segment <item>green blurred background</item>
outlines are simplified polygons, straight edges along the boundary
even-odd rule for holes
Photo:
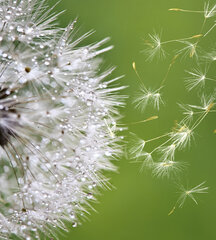
[[[132,163],[132,159],[122,158],[118,161],[119,173],[109,174],[112,184],[115,188],[111,191],[103,191],[98,198],[98,203],[93,204],[96,211],[90,211],[89,219],[76,228],[71,228],[70,232],[63,235],[60,239],[85,240],[191,240],[212,240],[216,239],[216,184],[215,137],[212,131],[216,128],[214,115],[207,117],[196,133],[195,138],[190,149],[178,154],[177,159],[189,163],[188,168],[181,177],[183,183],[190,186],[195,186],[203,181],[207,181],[206,185],[210,186],[209,193],[198,196],[198,207],[189,199],[182,209],[177,209],[171,216],[167,215],[179,197],[174,180],[160,179],[152,177],[151,173],[147,171],[140,172],[140,164]],[[172,56],[168,55],[167,60],[149,63],[145,61],[145,56],[140,52],[145,48],[143,40],[147,35],[155,30],[163,33],[164,40],[186,37],[198,34],[203,20],[202,14],[188,14],[177,12],[169,12],[168,9],[174,7],[198,10],[203,9],[204,1],[200,0],[61,0],[56,10],[67,10],[58,20],[63,27],[77,16],[79,21],[77,25],[81,34],[92,29],[97,31],[84,42],[89,43],[100,40],[107,36],[111,37],[110,43],[116,47],[104,56],[107,66],[118,66],[113,76],[126,75],[120,82],[130,87],[124,92],[129,95],[126,109],[121,112],[126,116],[123,121],[126,123],[141,120],[158,113],[160,119],[143,124],[130,126],[129,131],[137,134],[141,137],[147,139],[157,136],[169,130],[173,125],[174,121],[181,118],[176,102],[198,103],[197,94],[188,94],[185,90],[184,82],[185,70],[193,66],[193,61],[185,59],[179,60],[171,70],[163,96],[166,104],[159,112],[148,108],[145,113],[141,113],[131,104],[133,96],[138,90],[137,78],[132,68],[132,62],[135,61],[140,75],[147,86],[157,87],[164,76]],[[211,33],[211,38],[205,42],[206,46],[213,46],[215,39],[215,32]],[[50,5],[57,1],[52,0]]]

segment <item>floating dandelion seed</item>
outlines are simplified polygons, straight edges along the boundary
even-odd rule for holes
[[[147,47],[144,52],[145,52],[148,57],[147,56],[147,60],[151,61],[152,60],[157,56],[160,58],[164,58],[166,54],[165,53],[164,49],[162,48],[162,44],[160,35],[155,33],[156,34],[149,34],[149,40],[145,40],[145,44]]]
[[[193,119],[193,118],[201,116],[204,114],[204,115],[210,112],[215,112],[214,105],[215,107],[215,96],[213,95],[207,96],[203,94],[200,98],[201,104],[201,105],[181,104],[178,105],[182,108],[182,109],[185,116],[181,122],[181,124],[187,123],[191,123]]]
[[[207,71],[203,72],[199,69],[195,69],[192,71],[187,71],[187,73],[191,76],[186,79],[186,86],[188,90],[192,90],[194,88],[198,86],[202,86],[202,88],[205,84],[206,78],[206,72]]]
[[[205,187],[205,182],[202,182],[202,183],[190,189],[185,189],[182,185],[181,188],[181,194],[178,200],[177,199],[177,204],[179,207],[183,207],[184,204],[187,198],[188,198],[192,199],[195,204],[199,204],[198,203],[195,196],[197,194],[207,193],[208,187]]]
[[[213,95],[208,95],[210,96],[203,94],[200,98],[201,105],[197,106],[199,105],[187,105],[191,108],[194,108],[192,109],[199,111],[195,113],[203,113],[207,112],[212,111],[212,110],[215,105],[215,99],[216,97]]]
[[[130,140],[131,144],[129,151],[130,156],[134,157],[135,158],[139,157],[142,153],[142,152],[144,149],[146,142],[146,141],[140,138],[136,135],[132,133],[131,134]]]
[[[197,43],[193,43],[188,41],[178,41],[186,46],[184,46],[184,47],[177,51],[177,54],[181,54],[184,58],[185,55],[185,57],[187,56],[191,57],[191,58],[195,56],[195,57],[199,57],[197,55]]]
[[[168,177],[168,179],[171,175],[174,176],[180,172],[182,169],[183,171],[184,164],[179,162],[172,161],[172,160],[167,159],[165,160],[160,162],[154,163],[153,167],[153,171],[152,172],[154,176],[159,177]]]
[[[140,86],[140,88],[139,92],[134,100],[134,105],[135,103],[136,107],[142,109],[140,110],[144,110],[146,106],[150,103],[152,103],[154,107],[158,109],[159,111],[160,104],[164,103],[163,102],[161,96],[160,89],[161,91],[162,85],[159,89],[152,91],[154,90],[147,89],[143,83],[141,78],[136,68],[136,65],[134,61],[132,64],[133,69],[135,72],[138,78]]]
[[[187,104],[178,104],[183,112],[183,116],[184,114],[185,116],[180,123],[181,124],[187,123],[185,124],[190,124],[193,119],[195,114],[191,106]]]
[[[0,2],[0,151],[1,155],[0,162],[1,169],[0,180],[0,239],[8,239],[15,235],[20,239],[40,239],[44,235],[57,238],[53,230],[59,228],[66,230],[65,221],[73,222],[73,228],[79,224],[79,217],[86,211],[85,206],[89,205],[88,201],[93,200],[96,192],[96,187],[107,187],[107,181],[100,171],[105,170],[116,170],[111,161],[121,152],[118,142],[122,139],[115,134],[119,129],[116,122],[120,117],[117,107],[122,106],[122,97],[117,94],[122,88],[114,84],[118,79],[108,81],[104,80],[114,69],[109,70],[104,73],[100,71],[100,61],[96,56],[111,49],[112,47],[103,48],[101,47],[108,39],[87,46],[79,47],[78,44],[92,33],[90,32],[75,40],[74,22],[64,29],[57,27],[55,21],[58,14],[52,14],[50,9],[44,5],[45,0],[40,1],[34,0],[29,1],[25,0],[17,1],[6,0]],[[108,87],[111,82],[113,87]]]
[[[159,110],[160,106],[163,102],[161,96],[160,90],[161,88],[158,89],[153,91],[151,90],[146,89],[145,86],[141,86],[139,92],[134,100],[134,103],[136,107],[141,109],[143,112],[148,104],[152,104],[155,108]]]
[[[163,155],[162,156],[161,159],[165,160],[170,159],[172,161],[174,160],[174,156],[176,149],[176,145],[174,144],[169,144],[171,145],[159,147],[158,150],[159,153]]]
[[[192,129],[191,129],[185,125],[178,125],[178,127],[175,131],[170,134],[171,136],[171,138],[176,147],[180,149],[187,147],[190,143],[191,139],[193,135],[193,133]]]
[[[208,189],[209,188],[204,186],[205,182],[202,182],[202,183],[196,186],[191,189],[185,189],[184,186],[181,185],[180,188],[180,196],[177,201],[175,205],[168,214],[170,216],[172,214],[173,214],[177,207],[182,208],[186,200],[189,198],[196,204],[198,205],[197,199],[196,199],[195,195],[198,194],[208,193],[207,191]]]
[[[214,4],[211,8],[209,2],[205,2],[204,5],[204,9],[203,11],[191,10],[176,8],[170,8],[169,11],[176,11],[190,13],[195,13],[204,14],[205,19],[210,18],[216,15],[216,4]]]
[[[147,152],[142,152],[144,153],[140,154],[140,157],[139,157],[142,163],[141,171],[142,169],[143,171],[145,167],[153,168],[152,167],[154,166],[154,162],[152,156],[152,154]]]

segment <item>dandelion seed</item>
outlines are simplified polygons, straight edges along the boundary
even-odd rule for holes
[[[186,86],[189,91],[198,86],[203,86],[205,85],[206,77],[206,72],[207,71],[203,72],[202,71],[198,69],[194,69],[193,73],[192,71],[187,71],[188,74],[190,74],[190,78],[189,76],[186,80]]]
[[[195,113],[193,112],[195,111],[193,111],[191,106],[186,104],[178,104],[182,110],[184,115],[185,115],[185,116],[181,122],[181,124],[184,123],[188,124],[191,123],[191,122],[193,119]]]
[[[136,107],[141,109],[143,112],[148,104],[152,104],[155,108],[159,110],[160,106],[163,102],[161,97],[160,88],[154,91],[146,89],[144,86],[141,86],[141,87],[138,94],[137,95],[134,101]]]
[[[215,97],[214,95],[210,95],[208,96],[204,94],[200,97],[201,104],[200,106],[196,105],[188,105],[189,107],[194,109],[199,111],[197,112],[199,113],[203,113],[207,112],[212,111],[212,109],[215,105]]]
[[[167,10],[171,11],[185,11],[183,9],[177,8],[171,8]]]
[[[196,194],[200,194],[207,193],[208,187],[206,187],[204,186],[205,182],[202,182],[202,183],[190,189],[185,189],[182,185],[180,189],[181,190],[181,194],[178,200],[177,199],[177,204],[179,207],[183,207],[184,204],[187,198],[188,198],[192,199],[195,204],[198,204],[197,200],[195,196]]]
[[[168,216],[172,215],[174,212],[176,208],[176,206],[174,206],[168,214]]]
[[[141,155],[144,149],[146,142],[146,141],[140,138],[136,135],[132,133],[131,134],[130,141],[131,145],[129,150],[129,154],[134,158],[139,158]]]
[[[187,45],[176,52],[178,53],[176,54],[180,54],[184,56],[189,56],[191,58],[195,56],[196,58],[197,56],[197,43],[193,43],[188,41],[177,41],[184,44],[185,45]]]
[[[214,16],[215,16],[216,12],[216,4],[211,7],[210,6],[209,2],[205,2],[204,5],[204,11],[191,10],[176,8],[170,8],[169,11],[178,11],[182,12],[195,13],[200,13],[204,14],[205,19],[210,18]]]
[[[141,84],[143,84],[142,80],[136,68],[136,64],[134,61],[132,64],[133,69],[137,76],[139,81],[140,81]]]
[[[141,169],[142,171],[145,167],[152,168],[154,166],[153,157],[152,159],[152,154],[147,152],[143,152],[140,156],[140,160],[142,161],[142,165]]]
[[[122,125],[134,125],[148,122],[149,121],[155,120],[158,119],[158,116],[152,116],[146,119],[134,122],[125,123],[123,124],[117,124],[121,126]]]
[[[165,160],[160,162],[154,163],[153,170],[153,175],[157,177],[168,177],[174,176],[178,173],[183,169],[183,164],[181,163],[170,160]]]
[[[193,131],[190,129],[185,125],[178,125],[178,127],[175,131],[170,134],[171,135],[171,139],[173,142],[174,145],[175,143],[176,148],[182,149],[189,145],[192,137],[193,135]]]
[[[166,73],[165,76],[161,82],[160,86],[163,87],[165,82],[166,82],[167,79],[171,69],[175,63],[177,58],[179,57],[179,54],[176,54],[172,59],[170,63]]]
[[[147,49],[143,52],[145,52],[147,56],[147,60],[151,61],[152,60],[157,56],[160,58],[164,58],[166,54],[162,47],[162,43],[160,39],[160,35],[158,34],[149,34],[149,36],[150,40],[146,40],[145,43],[145,44],[147,47]]]
[[[158,153],[162,154],[161,160],[162,159],[164,161],[166,161],[166,159],[170,159],[172,161],[174,160],[174,156],[176,148],[176,145],[174,144],[169,144],[171,145],[159,147],[158,149]]]

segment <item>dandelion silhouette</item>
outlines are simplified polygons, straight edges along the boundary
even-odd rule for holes
[[[108,38],[97,43],[79,47],[79,43],[93,32],[89,32],[76,39],[74,28],[75,21],[65,28],[56,27],[56,19],[59,13],[53,15],[52,11],[55,6],[49,8],[45,4],[45,0],[21,0],[17,1],[5,0],[0,0],[0,147],[0,186],[0,239],[9,239],[14,235],[21,239],[39,239],[44,235],[57,239],[54,229],[61,229],[66,230],[65,222],[71,222],[74,228],[78,225],[87,208],[89,201],[94,200],[97,192],[97,187],[108,187],[108,182],[102,171],[112,171],[116,169],[112,162],[121,151],[119,144],[121,137],[116,134],[119,129],[115,122],[121,117],[117,109],[123,105],[122,98],[118,93],[123,87],[119,87],[117,82],[118,78],[111,80],[105,80],[114,69],[109,69],[102,73],[100,67],[101,59],[97,58],[98,55],[111,49],[112,47],[101,48]]]

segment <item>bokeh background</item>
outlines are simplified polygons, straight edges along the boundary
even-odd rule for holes
[[[185,185],[193,186],[205,181],[210,193],[198,196],[199,206],[195,205],[192,201],[188,200],[182,209],[177,209],[171,216],[167,215],[174,205],[179,195],[175,180],[154,178],[149,171],[140,172],[140,164],[127,157],[121,157],[117,163],[119,169],[118,173],[108,174],[114,187],[111,191],[102,191],[97,203],[92,203],[96,211],[91,210],[87,220],[80,226],[76,228],[70,227],[70,232],[60,236],[60,239],[69,240],[172,240],[216,240],[216,184],[215,137],[213,131],[216,127],[214,115],[209,115],[199,128],[189,149],[178,154],[177,159],[188,163],[188,167],[181,176],[181,180]],[[163,96],[165,103],[159,112],[149,108],[143,113],[133,107],[132,100],[139,88],[136,76],[132,68],[132,62],[135,61],[140,75],[146,86],[157,87],[167,70],[172,55],[168,55],[166,60],[160,61],[146,62],[142,51],[145,47],[143,39],[152,31],[162,32],[162,38],[166,40],[191,36],[199,33],[203,19],[203,15],[177,12],[169,12],[168,9],[174,7],[198,10],[203,10],[204,0],[66,0],[62,0],[55,9],[55,11],[66,10],[58,19],[62,27],[78,17],[77,29],[80,34],[93,29],[97,31],[83,43],[90,43],[100,40],[107,36],[111,36],[110,44],[116,47],[108,53],[104,54],[105,66],[118,66],[113,76],[125,75],[120,84],[129,86],[123,93],[128,95],[127,106],[122,112],[125,116],[122,122],[127,123],[142,120],[152,115],[158,114],[160,119],[143,124],[129,126],[129,132],[134,132],[140,137],[147,139],[160,135],[169,130],[173,125],[175,120],[180,119],[181,115],[176,102],[199,103],[196,93],[189,94],[185,91],[184,78],[186,69],[190,69],[194,63],[189,59],[180,59],[171,70]],[[209,48],[214,45],[216,32],[212,31],[210,38],[205,41],[205,46]],[[57,0],[50,0],[50,7],[54,4]],[[130,137],[126,132],[127,141]]]

